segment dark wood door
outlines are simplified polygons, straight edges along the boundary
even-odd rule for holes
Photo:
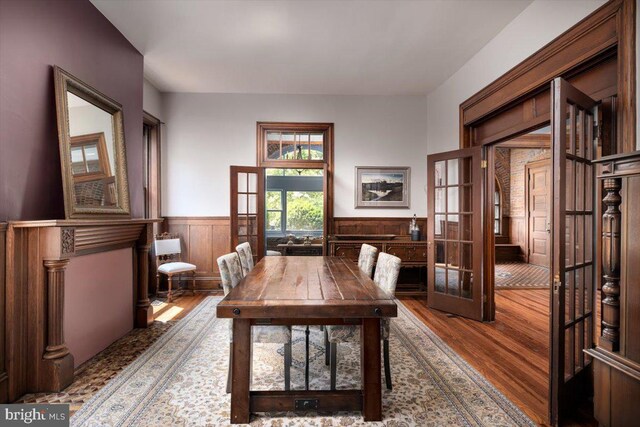
[[[550,423],[557,425],[570,408],[575,408],[590,390],[590,358],[582,351],[592,347],[594,330],[593,313],[595,282],[593,255],[595,251],[594,228],[594,166],[592,162],[595,150],[593,132],[595,102],[561,78],[556,78],[551,85],[552,109],[552,155],[553,191],[552,251],[551,328],[550,386]]]
[[[474,147],[428,156],[428,225],[427,229],[428,245],[428,303],[429,307],[441,310],[477,320],[482,320],[483,307],[482,282],[483,235],[482,224],[482,206],[484,186],[484,170],[482,166],[482,147]]]
[[[232,252],[239,243],[250,242],[255,263],[265,255],[264,241],[265,231],[265,212],[264,167],[230,166],[230,210],[231,248]]]
[[[551,177],[549,161],[545,160],[532,163],[526,165],[526,212],[528,224],[528,262],[532,264],[549,267],[550,241],[550,205],[549,201],[551,189]]]

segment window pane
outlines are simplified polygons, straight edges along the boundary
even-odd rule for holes
[[[266,210],[282,210],[282,195],[281,191],[266,191]]]
[[[85,173],[87,172],[85,167],[83,155],[81,147],[71,148],[71,165],[73,174]]]
[[[286,227],[287,231],[310,231],[323,232],[323,192],[299,191],[288,191],[286,195],[287,212],[286,213]]]
[[[267,132],[267,157],[270,159],[279,159],[281,155],[280,150],[280,132]]]
[[[281,231],[282,217],[282,212],[278,211],[268,211],[267,214],[267,230]]]
[[[441,186],[446,185],[445,167],[445,163],[444,161],[440,161],[435,163],[435,186]]]

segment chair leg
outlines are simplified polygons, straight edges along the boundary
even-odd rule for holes
[[[155,295],[157,298],[158,296],[158,295],[160,284],[160,275],[161,274],[157,273],[156,278]]]
[[[331,386],[330,387],[331,391],[336,390],[336,382],[337,360],[337,343],[330,343],[330,350],[331,356],[330,354],[331,359],[330,364],[330,373],[331,371],[330,382]]]
[[[231,393],[231,383],[232,379],[231,374],[232,374],[232,370],[233,352],[232,343],[230,343],[229,363],[228,372],[227,382],[226,389],[226,393]]]
[[[191,291],[192,295],[195,295],[196,285],[196,273],[194,270],[192,273],[192,287]]]
[[[172,295],[172,277],[173,276],[169,275],[167,280],[168,282],[168,288],[167,299],[167,303],[171,303]]]
[[[326,328],[324,332],[325,348],[325,365],[329,366],[330,362],[330,348],[328,336],[328,331]]]
[[[384,369],[386,383],[386,387],[388,390],[392,390],[392,386],[391,373],[389,355],[389,339],[383,340]]]
[[[290,391],[290,370],[292,363],[292,355],[291,342],[284,344],[284,365],[285,387],[285,391]]]

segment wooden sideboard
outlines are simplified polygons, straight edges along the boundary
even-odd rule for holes
[[[633,153],[609,156],[598,160],[599,172],[598,180],[602,189],[604,209],[601,220],[601,241],[602,303],[599,319],[601,332],[596,347],[585,351],[593,358],[594,374],[594,415],[600,425],[611,427],[637,425],[640,415],[640,329],[640,244],[638,237],[640,231],[640,150]]]
[[[357,240],[343,240],[335,236],[330,236],[328,240],[328,246],[329,255],[334,256],[343,256],[357,262],[362,244],[365,243],[378,248],[379,252],[384,252],[399,257],[402,261],[402,270],[399,279],[396,294],[407,295],[422,295],[426,296],[427,290],[426,274],[427,260],[427,241],[422,240],[418,241],[411,241],[408,236],[398,236],[390,240],[377,240],[375,235],[370,235]]]
[[[132,299],[123,303],[130,306],[129,318],[133,320],[129,330],[135,327],[147,327],[154,319],[148,295],[148,255],[153,239],[153,223],[160,220],[58,220],[9,222],[6,232],[6,311],[5,361],[8,384],[6,397],[10,402],[29,392],[60,392],[71,383],[74,377],[74,357],[65,341],[65,272],[72,259],[86,255],[97,256],[127,248],[131,249],[132,256],[126,266],[116,265],[106,265],[103,273],[108,281],[111,271],[121,270],[133,272],[133,277],[127,281],[134,287],[130,292]],[[100,304],[101,295],[97,294],[91,300],[82,302],[88,304]]]

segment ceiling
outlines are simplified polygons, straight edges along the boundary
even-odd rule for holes
[[[516,0],[332,1],[328,0],[272,1],[144,0],[130,1],[90,0],[144,56],[145,76],[163,92],[269,93],[290,94],[426,94],[448,78],[530,4],[532,0]]]

